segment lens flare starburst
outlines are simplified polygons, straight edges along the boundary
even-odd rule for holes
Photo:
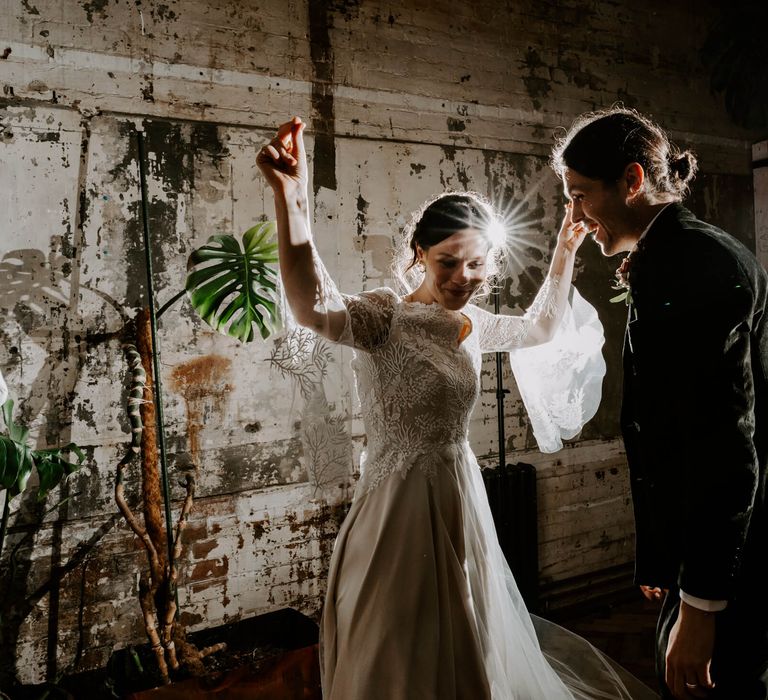
[[[530,203],[544,182],[543,176],[534,186],[526,189],[525,196],[521,199],[515,199],[506,187],[500,187],[491,200],[495,215],[487,225],[486,232],[494,247],[499,252],[501,276],[518,275],[522,272],[529,274],[527,270],[533,260],[541,260],[549,249],[549,244],[541,229],[543,219],[530,211]]]

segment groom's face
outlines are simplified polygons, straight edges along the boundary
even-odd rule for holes
[[[630,211],[627,205],[627,195],[622,186],[622,181],[615,183],[607,183],[601,180],[589,178],[571,169],[566,169],[563,179],[565,193],[572,203],[572,219],[574,223],[584,222],[590,230],[590,234],[605,256],[611,256],[631,249],[635,241],[631,236],[630,224],[631,220]]]

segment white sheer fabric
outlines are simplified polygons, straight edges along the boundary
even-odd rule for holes
[[[2,373],[0,371],[0,407],[4,404],[8,397],[8,393],[7,386],[3,377]]]
[[[574,438],[595,414],[600,403],[606,367],[602,352],[604,341],[603,327],[594,308],[583,299],[576,288],[572,287],[572,295],[553,338],[549,342],[533,347],[522,347],[510,352],[510,363],[540,450],[546,454],[562,449],[562,440]]]
[[[604,341],[603,329],[594,307],[584,300],[575,288],[559,284],[556,278],[547,277],[529,310],[521,317],[491,314],[477,309],[473,312],[483,319],[479,329],[481,352],[509,351],[510,363],[540,450],[547,454],[563,448],[562,440],[575,437],[596,412],[601,398],[602,383],[606,369],[602,353]]]
[[[530,618],[499,545],[478,464],[467,442],[468,421],[479,392],[482,352],[497,350],[519,352],[558,337],[556,331],[567,311],[568,289],[548,278],[528,313],[519,317],[493,315],[471,304],[458,313],[440,306],[406,302],[386,287],[352,296],[339,294],[318,262],[322,289],[318,290],[318,307],[328,315],[327,337],[356,349],[353,365],[368,439],[352,507],[339,532],[332,558],[321,628],[321,665],[325,700],[477,700],[640,699],[656,695],[623,672],[582,639],[553,624]],[[559,403],[542,400],[543,408],[552,407],[551,424],[563,423]],[[528,391],[528,398],[549,388],[543,380]],[[598,352],[602,334],[595,334],[591,353]]]

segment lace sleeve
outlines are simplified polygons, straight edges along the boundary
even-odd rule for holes
[[[286,297],[281,278],[279,296],[280,315],[284,331],[290,333],[301,325],[333,342],[351,346],[359,349],[371,351],[384,344],[388,338],[391,321],[397,298],[396,293],[386,287],[354,295],[342,294],[325,267],[313,243],[310,243],[310,252],[315,272],[316,286],[312,308],[312,323],[299,323]]]
[[[542,452],[551,453],[562,448],[564,439],[574,438],[595,414],[600,403],[606,366],[602,353],[604,338],[603,327],[593,306],[581,297],[575,287],[571,287],[571,300],[564,307],[555,333],[548,342],[536,346],[520,347],[510,352],[510,363],[530,420],[533,433]]]
[[[279,285],[278,303],[284,332],[290,333],[302,326],[333,342],[351,346],[363,350],[373,350],[386,342],[389,336],[389,329],[398,296],[390,289],[383,288],[355,295],[341,293],[325,267],[312,241],[308,248],[314,273],[315,294],[310,296],[300,309],[288,304],[281,273]]]
[[[562,440],[575,437],[596,412],[600,402],[606,366],[602,354],[604,333],[595,309],[572,287],[559,284],[558,280],[549,278],[524,316],[495,316],[484,311],[478,315],[481,347],[483,351],[509,351],[510,363],[540,450],[546,454],[563,448]]]
[[[568,286],[560,283],[559,277],[547,276],[532,304],[523,316],[496,315],[477,309],[479,337],[481,352],[508,351],[519,348],[535,346],[548,341],[553,337],[567,305]]]
[[[367,292],[363,292],[357,295],[342,295],[346,310],[346,322],[341,335],[336,342],[367,351],[372,351],[384,345],[388,340],[396,298],[395,292],[385,287]]]

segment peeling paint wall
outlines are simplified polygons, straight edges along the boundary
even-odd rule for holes
[[[180,289],[189,252],[217,232],[241,232],[274,211],[254,163],[256,151],[280,120],[297,113],[308,119],[315,234],[321,253],[342,288],[351,291],[386,284],[392,243],[411,211],[433,193],[448,188],[475,189],[515,206],[539,249],[551,249],[562,209],[562,190],[546,164],[554,133],[583,111],[620,101],[655,115],[679,144],[695,147],[703,170],[690,201],[692,208],[754,246],[750,148],[753,135],[732,125],[711,93],[697,53],[718,13],[717,2],[701,3],[695,16],[664,2],[479,2],[274,0],[217,6],[201,2],[136,3],[131,0],[31,0],[0,7],[0,197],[0,366],[39,447],[73,441],[87,447],[87,467],[49,498],[52,513],[26,495],[15,500],[5,556],[17,546],[7,595],[0,607],[20,678],[29,682],[104,664],[113,649],[143,640],[137,597],[137,572],[145,556],[115,511],[113,473],[128,444],[126,369],[117,333],[146,300],[135,133],[146,135],[155,284],[161,305]],[[349,366],[350,352],[321,343],[308,355],[306,337],[241,346],[209,330],[182,301],[164,319],[160,330],[171,472],[194,460],[201,465],[197,502],[187,531],[180,594],[184,620],[197,629],[289,605],[314,615],[321,605],[330,548],[354,484],[354,466],[364,439]],[[624,455],[618,435],[619,363],[624,310],[608,303],[614,264],[587,243],[580,257],[576,280],[582,294],[597,306],[606,329],[608,373],[602,407],[578,440],[557,455],[539,455],[509,370],[506,429],[509,459],[536,463],[539,477],[541,581],[553,593],[588,575],[625,569],[632,561],[632,528]],[[483,392],[471,426],[471,441],[481,461],[492,465],[497,452],[494,361],[489,357],[483,369]],[[530,247],[503,287],[506,311],[523,311],[546,270],[549,254]],[[133,472],[126,490],[137,492]]]
[[[755,236],[755,248],[758,259],[768,269],[768,141],[762,141],[753,146],[752,156],[754,176]]]

